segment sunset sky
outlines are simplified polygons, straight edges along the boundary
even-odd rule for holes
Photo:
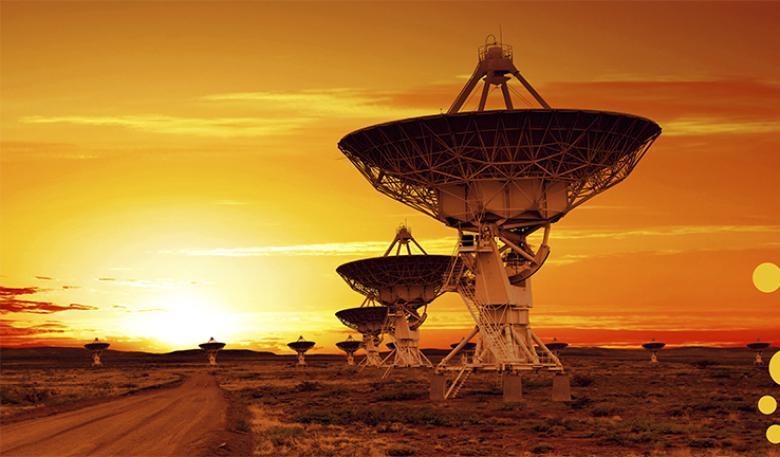
[[[453,253],[455,231],[374,191],[335,146],[346,133],[371,124],[446,110],[476,65],[476,48],[501,27],[504,41],[514,46],[515,64],[553,107],[600,109],[639,114],[660,123],[664,132],[628,180],[580,207],[553,226],[550,261],[534,278],[533,326],[544,339],[558,338],[576,345],[634,345],[654,337],[672,344],[740,345],[757,338],[780,343],[780,292],[761,293],[751,281],[754,268],[765,261],[780,264],[780,68],[780,4],[720,3],[362,3],[2,2],[0,98],[0,333],[3,345],[79,345],[97,336],[118,348],[157,351],[191,348],[213,336],[232,347],[280,351],[300,334],[319,343],[315,352],[335,352],[334,343],[349,334],[333,314],[362,301],[334,271],[343,262],[382,254],[400,223],[407,222],[418,241],[431,253]],[[442,347],[458,340],[473,323],[458,296],[447,293],[430,306],[421,346]]]

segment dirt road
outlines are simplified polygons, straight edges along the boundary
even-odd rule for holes
[[[197,456],[225,429],[227,403],[212,376],[201,373],[192,376],[178,387],[110,401],[77,410],[3,426],[0,432],[0,456],[36,456],[40,457],[59,456]]]

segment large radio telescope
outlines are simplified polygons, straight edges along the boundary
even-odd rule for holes
[[[337,318],[346,326],[361,333],[362,337],[362,346],[366,353],[365,358],[359,363],[359,368],[372,367],[380,367],[382,364],[382,360],[379,354],[379,346],[381,343],[383,334],[386,333],[388,325],[388,308],[381,306],[371,306],[372,300],[368,296],[364,301],[361,307],[344,309],[336,313]]]
[[[444,255],[429,255],[414,238],[407,227],[401,226],[397,231],[393,240],[383,256],[352,261],[338,267],[337,272],[355,290],[388,308],[388,318],[387,329],[394,341],[394,347],[382,363],[389,369],[395,367],[429,367],[433,365],[419,348],[419,329],[427,317],[427,305],[442,293],[445,280],[453,261],[453,257]],[[420,254],[412,253],[412,246],[416,247]]]
[[[213,337],[209,337],[211,338],[205,343],[199,344],[199,347],[207,353],[208,361],[210,366],[217,366],[217,353],[225,347],[226,343],[216,341]]]
[[[106,350],[111,345],[108,343],[99,341],[96,337],[92,342],[85,344],[84,347],[91,352],[92,367],[98,367],[102,366],[102,362],[101,358],[102,352]]]
[[[633,115],[601,111],[551,108],[514,66],[512,48],[492,39],[479,49],[477,68],[446,114],[394,121],[364,128],[346,135],[337,146],[378,191],[459,230],[458,258],[462,261],[453,267],[446,286],[459,292],[477,326],[438,366],[431,386],[431,398],[442,399],[454,397],[469,374],[476,369],[502,372],[505,401],[521,399],[520,373],[533,370],[548,370],[561,375],[565,370],[558,359],[533,332],[528,322],[532,303],[530,278],[542,265],[551,251],[548,244],[551,225],[582,203],[625,179],[662,131],[652,120]],[[521,83],[542,108],[538,109],[515,109],[510,94],[511,75]],[[448,367],[448,362],[478,333],[478,347],[472,363],[462,367]],[[491,87],[500,87],[506,109],[484,111]],[[483,85],[477,112],[461,112],[465,102],[481,80]],[[569,399],[568,377],[555,376],[553,399]],[[542,228],[542,243],[534,249],[526,238]],[[447,386],[445,373],[458,370],[452,385]]]

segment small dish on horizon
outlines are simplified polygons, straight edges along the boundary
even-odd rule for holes
[[[216,341],[213,337],[209,337],[211,338],[205,343],[201,343],[199,346],[202,350],[206,351],[208,358],[209,366],[216,366],[217,364],[216,359],[217,353],[225,347],[226,343]]]
[[[304,354],[309,350],[314,347],[316,343],[312,341],[307,340],[301,335],[298,340],[297,340],[286,345],[297,353],[297,361],[296,366],[306,366],[305,358]]]
[[[96,337],[93,341],[84,345],[85,348],[91,351],[92,367],[101,367],[102,365],[101,355],[103,351],[107,349],[110,345],[110,343],[102,342]]]

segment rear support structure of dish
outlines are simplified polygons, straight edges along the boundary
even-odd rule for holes
[[[379,338],[376,336],[368,334],[363,334],[363,347],[366,353],[364,359],[360,362],[359,367],[361,370],[367,367],[379,368],[383,366],[383,361],[380,355],[378,347],[378,342]]]
[[[502,375],[506,401],[517,401],[523,397],[516,391],[521,388],[520,375],[525,372],[545,370],[557,374],[557,392],[553,397],[566,401],[570,399],[563,365],[558,358],[531,329],[529,318],[532,301],[530,276],[544,263],[549,252],[548,244],[549,224],[544,226],[544,234],[541,246],[535,251],[531,250],[524,237],[503,232],[496,224],[485,224],[477,235],[465,235],[461,233],[458,251],[460,262],[454,263],[446,284],[447,289],[458,292],[476,324],[475,328],[437,365],[436,371],[441,374],[452,372],[452,380],[445,392],[444,399],[455,397],[473,370],[496,371]],[[468,363],[450,364],[474,336],[478,336],[475,353]]]

